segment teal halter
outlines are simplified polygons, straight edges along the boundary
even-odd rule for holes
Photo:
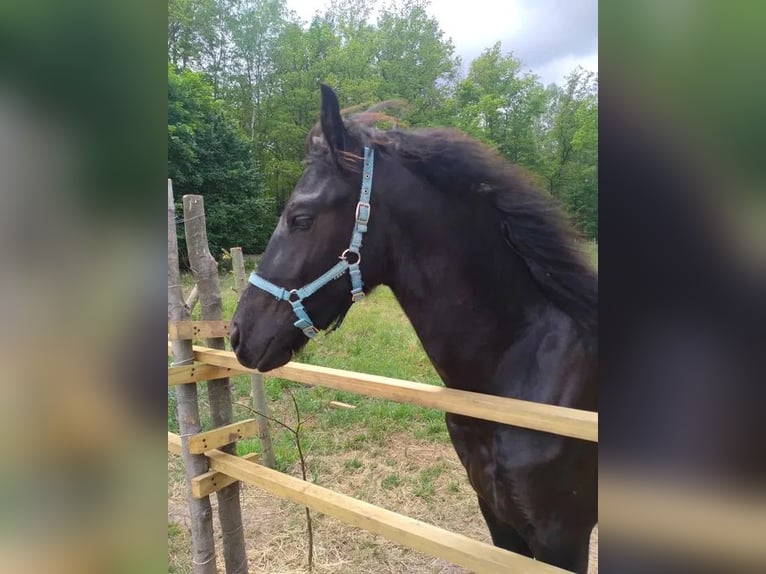
[[[351,283],[351,295],[352,303],[359,301],[364,298],[363,286],[360,269],[362,238],[367,229],[371,211],[370,201],[374,159],[374,151],[370,148],[364,147],[364,160],[363,175],[359,201],[356,208],[355,222],[349,247],[339,257],[340,261],[315,280],[298,289],[289,290],[275,285],[256,274],[252,272],[249,278],[249,282],[256,287],[268,292],[279,300],[290,302],[297,319],[294,324],[309,338],[314,338],[319,331],[312,322],[303,306],[302,301],[332,281],[339,278],[348,270]],[[347,261],[349,254],[356,256],[354,262]]]

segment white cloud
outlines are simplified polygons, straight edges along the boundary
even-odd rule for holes
[[[539,76],[544,84],[553,82],[561,84],[568,73],[578,65],[593,72],[598,72],[597,0],[470,0],[466,2],[451,0],[432,0],[428,10],[438,21],[446,37],[450,37],[465,66],[485,49],[501,40],[504,54],[510,51],[521,60],[526,69],[530,69]],[[304,0],[287,0],[287,6],[308,22],[318,10],[324,10],[330,1]]]
[[[598,54],[596,50],[593,53],[585,56],[574,56],[570,55],[552,60],[530,71],[536,74],[540,77],[541,82],[545,85],[552,83],[563,85],[565,77],[579,65],[586,70],[598,73]]]

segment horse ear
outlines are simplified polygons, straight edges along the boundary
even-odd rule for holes
[[[325,140],[333,153],[345,150],[346,134],[346,130],[340,112],[339,102],[336,95],[331,88],[323,84],[320,84],[322,98],[320,120],[322,130]]]

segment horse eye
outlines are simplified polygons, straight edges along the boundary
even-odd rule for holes
[[[293,229],[304,230],[308,230],[311,226],[313,222],[314,218],[312,216],[304,215],[299,215],[292,218],[291,226]]]

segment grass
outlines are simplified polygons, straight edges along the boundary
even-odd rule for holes
[[[402,483],[401,479],[397,473],[391,473],[382,479],[381,484],[382,488],[389,490],[397,487]]]
[[[185,574],[192,571],[191,555],[188,550],[190,543],[190,534],[188,530],[176,524],[168,524],[168,557],[169,555],[168,570],[168,574]]]
[[[597,270],[598,268],[598,243],[594,241],[590,241],[585,244],[584,250],[586,254],[590,259],[590,261]]]
[[[353,458],[346,460],[343,465],[345,470],[352,472],[360,469],[364,466],[362,462],[358,457],[353,457]]]

